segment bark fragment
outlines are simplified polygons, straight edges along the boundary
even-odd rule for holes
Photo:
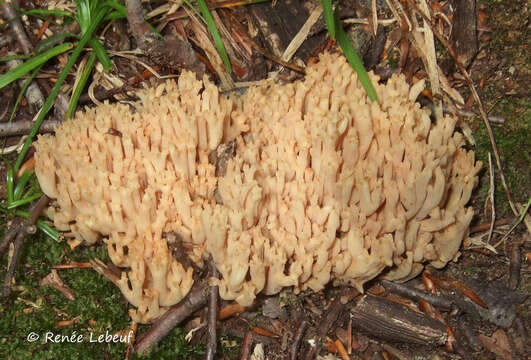
[[[350,310],[353,321],[353,326],[369,333],[377,337],[392,341],[399,342],[422,344],[430,344],[443,345],[447,339],[447,334],[445,325],[439,321],[428,317],[401,304],[379,297],[366,295],[354,306]]]

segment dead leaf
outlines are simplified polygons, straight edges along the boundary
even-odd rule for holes
[[[481,333],[478,337],[486,349],[497,355],[497,358],[502,359],[508,360],[512,360],[513,358],[509,341],[505,332],[501,328],[500,330],[495,331],[491,337],[488,337],[482,334]]]
[[[40,281],[40,286],[51,286],[60,292],[65,297],[70,300],[75,300],[76,298],[74,294],[70,288],[66,285],[65,285],[55,269],[51,269],[53,270],[44,278]]]

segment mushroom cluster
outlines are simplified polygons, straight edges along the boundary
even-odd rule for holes
[[[131,315],[137,322],[150,322],[184,297],[193,285],[192,267],[185,268],[180,260],[184,256],[200,266],[211,255],[221,275],[217,281],[221,297],[249,305],[259,293],[274,294],[284,288],[320,290],[329,282],[348,283],[361,289],[364,283],[382,273],[387,279],[404,279],[417,275],[426,262],[441,268],[456,255],[474,213],[466,204],[476,183],[480,164],[474,161],[474,153],[465,150],[463,136],[454,130],[456,120],[449,116],[433,124],[428,110],[421,108],[403,76],[394,76],[383,85],[371,74],[380,102],[370,102],[356,75],[343,57],[324,53],[318,63],[308,66],[305,79],[294,83],[252,87],[242,96],[225,97],[206,78],[199,82],[191,72],[182,74],[177,83],[171,81],[140,93],[133,109],[123,104],[105,105],[87,110],[56,128],[56,136],[42,135],[36,143],[36,171],[42,190],[55,201],[47,212],[57,228],[75,234],[74,244],[92,244],[102,237],[114,264],[125,269],[117,284],[132,306]],[[229,143],[235,152],[224,160],[223,171],[217,171],[211,158]]]

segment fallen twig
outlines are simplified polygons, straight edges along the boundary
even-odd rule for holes
[[[157,343],[171,331],[176,326],[193,313],[205,305],[207,302],[209,292],[208,291],[209,287],[204,284],[196,284],[186,298],[178,304],[173,306],[153,324],[150,329],[139,337],[134,348],[137,353],[142,354],[147,352],[151,347]]]
[[[308,321],[307,320],[303,320],[299,326],[297,330],[296,335],[292,344],[290,352],[290,358],[291,360],[295,360],[299,357],[297,355],[300,344],[306,330],[309,325]]]
[[[251,331],[247,331],[243,340],[242,345],[242,351],[240,360],[247,360],[249,356],[250,347],[252,342],[252,333]]]
[[[52,269],[52,271],[45,277],[40,281],[40,286],[51,286],[61,293],[65,297],[70,300],[75,300],[76,298],[74,294],[70,288],[64,284],[58,273],[56,269]]]
[[[369,295],[365,295],[356,305],[351,307],[350,312],[353,319],[353,326],[363,330],[384,339],[409,343],[444,345],[448,337],[445,325],[439,321],[417,312],[404,305],[379,297]]]
[[[411,287],[402,284],[396,283],[386,280],[380,280],[381,284],[389,291],[397,294],[412,300],[422,299],[434,306],[447,310],[452,308],[452,301],[444,296],[440,296],[436,295]]]
[[[78,269],[91,268],[93,267],[91,263],[87,262],[79,263],[81,262],[71,262],[68,264],[62,264],[53,266],[53,269]]]
[[[492,157],[490,152],[488,153],[489,169],[489,182],[490,184],[489,195],[491,211],[491,220],[489,228],[488,236],[486,241],[487,245],[491,243],[492,236],[494,229],[495,221],[496,217],[495,204],[495,190],[494,171],[492,163]]]
[[[0,256],[2,255],[16,236],[18,232],[22,222],[22,218],[16,218],[12,224],[11,225],[10,229],[6,231],[3,238],[1,243],[0,244]]]
[[[35,123],[31,121],[27,120],[22,120],[24,121],[8,122],[0,123],[0,138],[8,137],[12,136],[29,134],[32,128]],[[57,120],[47,120],[42,123],[38,133],[46,133],[53,132],[55,128],[61,122]]]
[[[452,279],[445,279],[434,276],[427,268],[423,274],[423,280],[428,279],[440,287],[448,290],[454,288],[467,297],[472,301],[483,308],[488,310],[488,306],[478,294],[471,288],[466,284],[460,281]]]
[[[471,227],[469,232],[472,234],[483,231],[489,230],[491,223],[489,222],[490,223],[485,223]],[[510,223],[514,218],[510,217],[506,218],[505,218],[495,221],[494,224],[495,227],[506,225]]]
[[[29,235],[35,234],[37,229],[35,225],[38,218],[41,212],[48,203],[49,199],[45,194],[33,205],[27,220],[23,222],[19,222],[15,225],[17,230],[15,233],[8,231],[10,238],[5,245],[4,245],[5,237],[2,246],[6,246],[7,246],[14,236],[14,249],[12,258],[7,270],[2,291],[2,297],[8,297],[11,292],[11,285],[20,254],[24,238]]]
[[[21,46],[24,53],[28,54],[32,53],[33,49],[33,45],[30,41],[26,33],[19,16],[15,10],[15,7],[18,7],[18,1],[2,1],[2,10],[5,19],[9,24],[18,41]]]
[[[519,241],[514,241],[511,250],[509,269],[509,288],[512,290],[517,290],[520,280],[521,258],[521,250],[520,252],[521,242]]]
[[[219,290],[217,285],[213,285],[215,286],[210,286],[209,293],[208,320],[208,339],[206,357],[207,360],[213,360],[216,356],[217,342],[216,329],[218,300],[219,294]],[[213,278],[217,279],[219,275],[215,264],[212,258],[210,262],[211,274]]]
[[[125,357],[125,360],[129,360],[133,352],[133,347],[138,328],[138,323],[137,323],[133,321],[132,323],[131,330],[133,331],[133,335],[129,343],[128,344],[124,357]]]
[[[22,49],[25,54],[31,54],[33,50],[33,46],[28,37],[18,15],[15,10],[15,7],[19,7],[17,3],[13,4],[13,2],[4,1],[2,4],[2,11],[5,19],[9,24],[19,43]],[[28,94],[32,95],[27,97],[28,99],[28,103],[32,106],[39,108],[44,104],[44,97],[36,82],[32,81],[26,90]]]

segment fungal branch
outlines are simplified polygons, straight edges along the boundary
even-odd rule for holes
[[[194,267],[173,255],[172,248],[182,248],[185,256],[196,267],[204,267],[211,257],[220,275],[209,284],[218,287],[220,297],[248,307],[259,293],[274,294],[285,288],[319,291],[331,281],[353,285],[362,292],[364,284],[387,269],[385,277],[391,280],[413,278],[427,263],[439,268],[454,258],[467,231],[474,212],[467,205],[480,168],[472,152],[465,149],[463,136],[453,131],[457,119],[449,117],[432,125],[428,112],[413,101],[419,90],[410,88],[403,76],[393,76],[383,86],[375,75],[368,75],[379,101],[372,102],[345,57],[323,53],[318,63],[307,66],[305,79],[294,83],[252,87],[243,96],[226,98],[209,80],[198,81],[192,73],[184,72],[176,83],[171,81],[140,93],[134,113],[124,104],[105,105],[79,113],[75,119],[58,126],[55,136],[41,136],[35,145],[36,173],[42,189],[53,201],[47,212],[58,229],[74,233],[71,245],[92,244],[104,237],[112,263],[126,270],[114,281],[134,308],[130,313],[135,322],[145,323],[164,315],[192,290]],[[223,158],[223,165],[211,163],[213,157]],[[80,140],[79,132],[89,135]]]

